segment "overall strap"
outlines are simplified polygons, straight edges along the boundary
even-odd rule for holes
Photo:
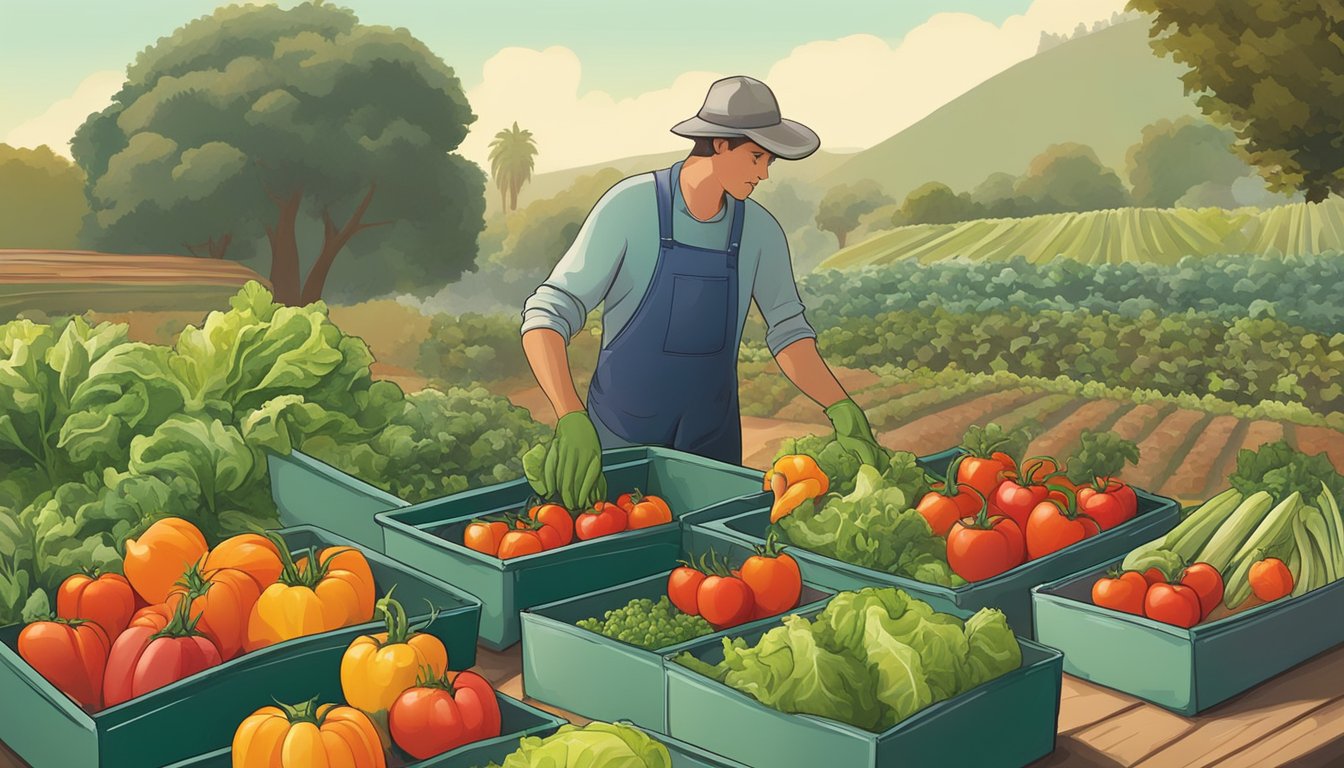
[[[679,170],[679,162],[670,169],[658,170],[654,172],[656,189],[660,245],[669,247],[672,243],[672,213],[673,197],[671,184],[674,172]]]
[[[745,217],[745,201],[734,199],[733,219],[729,241],[729,245],[727,253],[728,268],[736,271]]]

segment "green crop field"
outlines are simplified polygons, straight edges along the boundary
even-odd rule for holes
[[[1183,256],[1243,253],[1290,256],[1344,249],[1344,200],[1333,198],[1319,204],[1296,203],[1266,210],[1176,209],[1129,208],[1077,213],[1048,214],[1018,219],[988,219],[941,225],[915,225],[894,229],[839,251],[821,265],[822,269],[888,264],[900,260],[914,260],[926,264],[956,257],[978,261],[1004,260],[1019,255],[1036,264],[1062,255],[1088,264],[1118,264],[1133,261],[1173,264]]]

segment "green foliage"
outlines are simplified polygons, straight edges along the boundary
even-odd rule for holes
[[[514,317],[470,313],[455,315],[443,313],[434,315],[431,320],[429,336],[421,345],[418,370],[440,382],[460,383],[497,381],[526,373],[528,368],[521,341],[518,320]]]
[[[857,472],[854,490],[843,496],[829,492],[823,503],[803,505],[777,523],[782,541],[853,565],[949,587],[965,583],[946,564],[946,541],[935,535],[922,515],[914,508],[927,488],[920,474],[907,472],[898,479],[885,479],[872,467],[864,465]]]
[[[1016,183],[1015,194],[1034,201],[1035,213],[1053,213],[1071,211],[1090,211],[1122,207],[1129,203],[1129,193],[1114,171],[1104,166],[1090,147],[1073,142],[1051,146],[1032,160],[1025,175]]]
[[[92,327],[79,316],[46,326],[22,320],[0,325],[0,626],[19,619],[25,610],[48,600],[65,576],[92,566],[118,568],[120,544],[164,516],[180,516],[196,524],[212,542],[275,520],[264,449],[285,453],[298,448],[403,498],[416,502],[519,475],[519,454],[546,431],[519,409],[481,389],[428,390],[404,397],[397,385],[371,380],[367,346],[330,324],[323,303],[301,308],[279,306],[257,283],[249,283],[232,299],[230,311],[211,313],[200,327],[187,326],[173,347],[128,342],[126,325],[103,323]]]
[[[950,698],[1016,669],[1021,663],[1021,650],[1001,611],[983,608],[964,623],[954,616],[934,611],[928,604],[896,588],[870,588],[840,593],[812,620],[797,615],[784,618],[783,625],[767,631],[753,647],[740,638],[723,638],[724,660],[710,666],[685,653],[678,656],[675,661],[737,689],[782,712],[805,713],[843,722],[874,732],[884,731],[928,706]]]
[[[537,148],[531,131],[520,129],[516,120],[510,129],[500,130],[495,136],[490,145],[491,174],[501,195],[501,207],[503,207],[506,192],[508,196],[508,211],[516,210],[517,196],[523,185],[530,180],[534,165],[534,157],[537,153]]]
[[[858,226],[860,217],[888,203],[890,199],[876,182],[870,179],[865,179],[854,183],[838,185],[830,189],[821,200],[815,222],[819,229],[835,234],[840,248],[844,248],[846,236]]]
[[[1254,404],[1264,400],[1303,404],[1320,415],[1344,410],[1344,371],[1337,362],[1344,353],[1344,332],[1326,337],[1266,316],[1226,321],[1192,312],[1162,316],[1148,310],[1134,317],[1103,312],[1006,309],[980,313],[957,313],[936,309],[889,312],[867,317],[857,316],[820,332],[820,344],[830,362],[859,368],[887,364],[909,368],[954,368],[975,372],[1005,371],[1025,376],[1062,377],[1122,387],[1152,389],[1169,394],[1212,395],[1235,403]]]
[[[593,617],[578,621],[576,626],[649,650],[655,650],[670,647],[713,632],[713,628],[703,617],[684,614],[673,606],[665,594],[657,601],[645,598],[636,599],[623,606],[605,612],[602,618]]]
[[[1133,189],[1134,203],[1143,206],[1171,207],[1194,187],[1208,182],[1227,189],[1238,178],[1246,174],[1247,166],[1231,150],[1235,136],[1228,130],[1187,116],[1174,121],[1163,119],[1144,127],[1141,141],[1131,146],[1126,155],[1126,172]]]
[[[88,237],[104,250],[137,252],[206,252],[215,257],[270,259],[276,295],[286,304],[308,303],[321,297],[330,268],[331,296],[348,299],[399,291],[425,295],[471,268],[484,215],[484,176],[478,167],[454,153],[475,119],[454,70],[404,29],[361,25],[352,11],[327,4],[306,3],[294,7],[230,5],[188,23],[143,50],[127,71],[127,81],[108,107],[88,118],[73,137],[73,155],[85,174],[94,217]],[[300,284],[300,262],[314,264],[306,283]],[[321,244],[300,258],[299,241]]]
[[[1236,131],[1238,154],[1258,167],[1274,191],[1304,190],[1308,202],[1319,202],[1331,193],[1344,195],[1344,156],[1339,147],[1340,126],[1344,121],[1344,105],[1339,97],[1338,77],[1344,70],[1344,50],[1339,43],[1339,30],[1344,21],[1344,7],[1337,3],[1235,0],[1215,3],[1191,3],[1180,0],[1131,0],[1127,8],[1152,14],[1151,48],[1156,52],[1190,68],[1182,77],[1186,92],[1201,94],[1196,101],[1205,114]]]
[[[33,149],[12,147],[0,142],[0,248],[74,249],[80,247],[79,233],[83,219],[89,209],[83,194],[84,180],[79,169],[44,145]]]
[[[1229,479],[1229,485],[1244,495],[1266,490],[1274,499],[1283,499],[1296,492],[1309,499],[1317,498],[1323,483],[1337,498],[1344,495],[1344,476],[1338,474],[1325,452],[1309,457],[1282,440],[1264,445],[1255,450],[1242,449],[1237,454],[1237,469]]]
[[[892,221],[892,226],[902,226],[910,224],[945,224],[982,217],[984,209],[973,201],[970,194],[964,193],[959,195],[946,185],[938,182],[929,182],[911,192],[902,203]]]
[[[570,724],[563,725],[553,734],[545,737],[527,736],[520,739],[518,749],[506,756],[501,766],[492,762],[486,768],[618,768],[673,768],[670,753],[664,745],[644,732],[620,723],[607,723],[598,721],[580,727]]]
[[[957,313],[1003,310],[1014,306],[1029,311],[1080,309],[1136,317],[1148,311],[1172,315],[1194,310],[1229,322],[1242,317],[1270,315],[1290,324],[1329,334],[1344,332],[1344,302],[1338,301],[1336,286],[1344,283],[1344,259],[1337,252],[1272,260],[1255,254],[1183,258],[1171,266],[1137,261],[1093,265],[1065,258],[1033,263],[1020,256],[986,261],[948,260],[925,265],[911,259],[853,269],[817,271],[798,281],[809,319],[819,328],[840,323],[851,317],[872,317],[888,311],[942,308]]]
[[[1096,432],[1089,430],[1083,430],[1080,435],[1078,447],[1067,461],[1068,479],[1077,485],[1082,485],[1093,482],[1097,478],[1114,478],[1123,468],[1126,463],[1137,465],[1140,459],[1140,452],[1137,444],[1111,432]]]

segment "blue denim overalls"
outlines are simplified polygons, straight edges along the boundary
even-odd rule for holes
[[[658,259],[650,286],[629,322],[600,353],[586,404],[605,449],[622,445],[658,445],[740,465],[742,453],[737,374],[738,256],[745,213],[744,202],[733,198],[731,234],[725,250],[699,248],[675,241],[672,230],[674,189],[681,169],[681,162],[655,173],[660,243]]]

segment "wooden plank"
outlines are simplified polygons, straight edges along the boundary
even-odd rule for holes
[[[1073,736],[1062,734],[1056,738],[1055,750],[1048,756],[1030,764],[1028,768],[1118,768],[1121,764],[1111,757]]]
[[[1306,716],[1258,741],[1243,751],[1232,755],[1217,764],[1218,768],[1260,768],[1273,765],[1290,765],[1294,768],[1321,768],[1344,765],[1344,700],[1339,700]]]
[[[1076,739],[1119,765],[1132,766],[1144,757],[1182,737],[1194,729],[1195,725],[1189,720],[1154,706],[1145,705],[1121,713],[1071,735]]]
[[[1113,690],[1067,675],[1063,675],[1058,731],[1062,734],[1069,734],[1096,724],[1106,719],[1131,709],[1144,706],[1142,701]]]
[[[1214,765],[1244,750],[1257,741],[1344,697],[1340,684],[1344,677],[1344,647],[1316,658],[1264,683],[1252,690],[1193,719],[1193,728],[1176,742],[1157,750],[1137,765],[1146,767],[1199,768]]]

